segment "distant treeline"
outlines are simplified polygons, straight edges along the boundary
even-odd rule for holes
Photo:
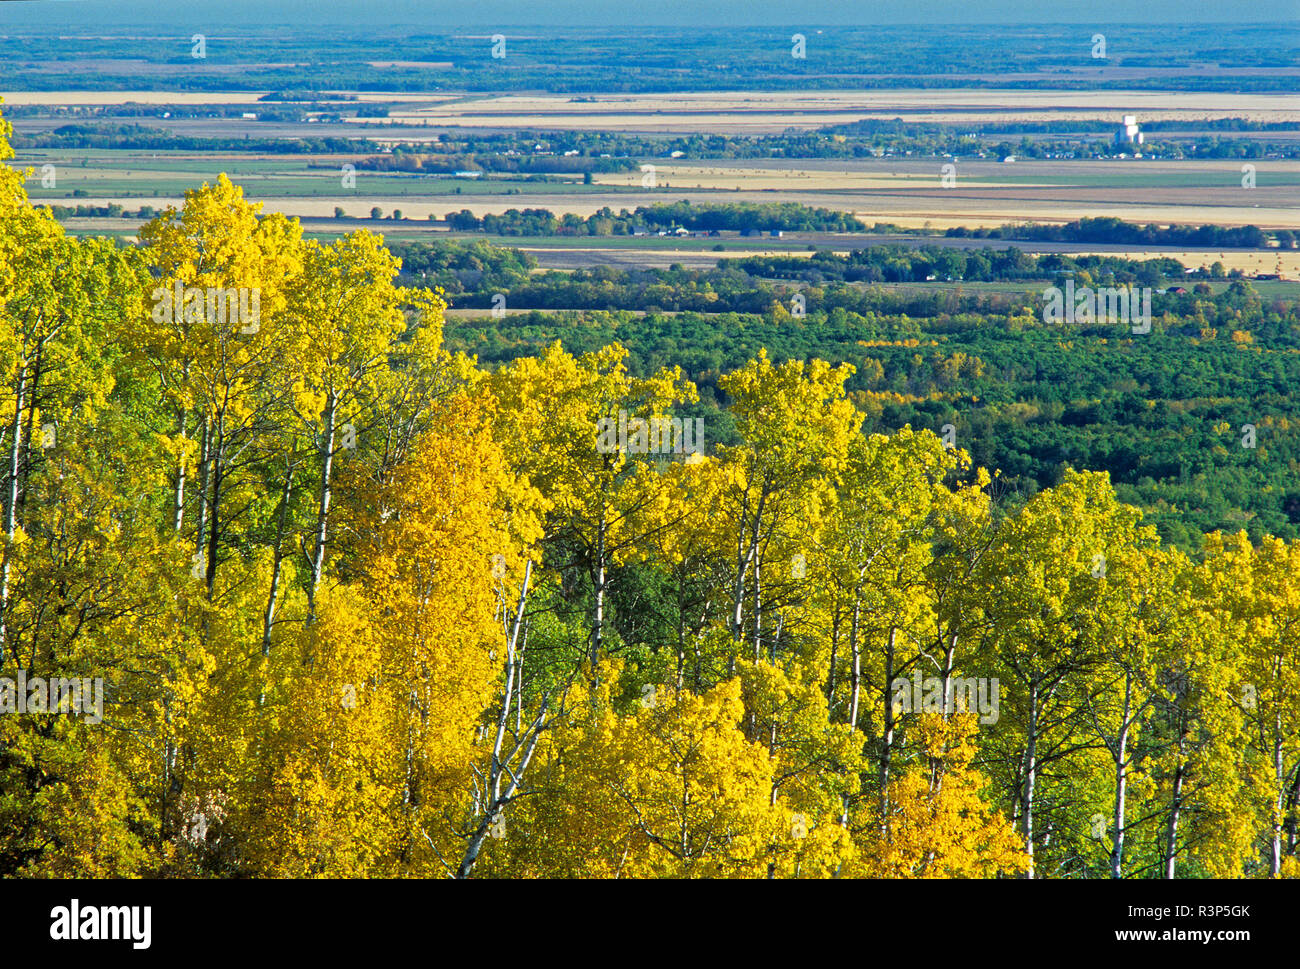
[[[70,217],[85,218],[89,217],[110,218],[135,217],[145,219],[152,218],[158,214],[154,206],[144,205],[134,211],[125,209],[121,204],[112,203],[107,205],[99,206],[86,205],[68,206],[53,204],[48,205],[55,219],[62,220]]]
[[[255,152],[271,154],[306,154],[339,153],[375,150],[378,146],[368,141],[359,142],[355,139],[338,137],[301,138],[203,137],[177,135],[168,129],[131,124],[99,124],[67,124],[51,131],[27,135],[15,135],[12,139],[13,147],[20,149],[82,149],[224,151]]]
[[[630,212],[625,209],[616,214],[607,206],[585,218],[571,213],[558,217],[547,209],[510,209],[504,213],[475,216],[469,209],[447,214],[446,221],[451,229],[461,231],[482,231],[490,234],[508,236],[587,235],[594,236],[631,235],[639,231],[649,232],[679,228],[695,231],[775,231],[863,232],[866,225],[850,214],[796,203],[733,203],[699,206],[683,202],[638,207]]]
[[[351,93],[344,93],[313,90],[285,90],[271,92],[261,96],[257,100],[261,102],[316,102],[321,100],[354,102],[359,100],[359,95]]]
[[[519,250],[495,246],[485,241],[459,242],[405,242],[395,239],[387,241],[387,248],[402,262],[402,273],[428,287],[440,287],[450,296],[478,290],[494,292],[526,281],[537,263],[534,257]]]
[[[505,293],[512,309],[642,310],[757,313],[788,312],[790,294],[802,287],[809,308],[930,316],[954,312],[1009,311],[1024,304],[1024,294],[952,291],[914,292],[851,284],[882,282],[967,281],[1026,281],[1026,291],[1051,280],[1072,276],[1081,284],[1159,286],[1167,279],[1184,280],[1183,264],[1172,258],[1136,260],[1120,256],[1047,254],[1035,257],[1015,249],[958,250],[939,247],[875,246],[840,255],[821,250],[810,257],[764,256],[723,260],[714,268],[625,269],[610,267],[536,273],[532,257],[482,242],[391,243],[411,283],[443,289],[456,307],[489,308],[496,293]],[[1154,307],[1189,307],[1189,301],[1209,294],[1206,286],[1186,295],[1155,295]]]
[[[693,230],[732,230],[736,231],[763,230],[852,232],[865,231],[866,225],[848,213],[794,203],[733,203],[717,205],[695,206],[685,200],[675,203],[636,208],[633,216],[644,220],[647,226],[657,228],[679,226]]]
[[[831,280],[855,282],[916,282],[929,280],[994,282],[1044,278],[1059,274],[1085,272],[1095,277],[1112,276],[1121,283],[1148,281],[1153,284],[1166,276],[1183,277],[1185,267],[1173,258],[1138,260],[1120,256],[1052,254],[1032,255],[1015,248],[968,250],[935,246],[882,245],[856,249],[843,256],[823,249],[810,257],[778,256],[754,256],[733,261],[737,268],[756,276],[797,279],[816,284]]]
[[[1231,227],[1204,225],[1198,227],[1179,225],[1163,226],[1152,224],[1143,226],[1112,217],[1084,218],[1062,225],[1027,223],[1005,224],[1001,227],[969,229],[964,227],[949,228],[944,236],[960,238],[1004,238],[1064,242],[1137,245],[1189,246],[1215,248],[1266,248],[1271,236],[1255,226]],[[1287,229],[1272,234],[1284,248],[1291,248],[1294,244],[1294,234]]]
[[[863,159],[891,155],[1046,158],[1101,158],[1133,150],[1111,142],[1119,120],[1089,119],[1070,121],[957,124],[915,123],[898,119],[869,119],[815,130],[763,135],[728,135],[705,133],[674,135],[613,132],[530,130],[444,133],[436,143],[402,142],[390,154],[370,140],[311,138],[289,151],[338,150],[373,153],[354,164],[365,170],[421,172],[480,171],[530,173],[626,172],[647,158],[676,157],[690,159],[748,158]],[[114,125],[107,119],[132,117],[185,119],[241,118],[244,113],[256,113],[258,122],[306,123],[311,118],[323,123],[342,121],[345,113],[359,118],[388,116],[388,107],[381,104],[348,104],[290,100],[262,101],[256,104],[67,106],[17,106],[7,113],[23,117],[65,117],[84,121],[14,142],[25,147],[157,147],[156,138],[166,136],[162,129]],[[1141,123],[1148,136],[1142,153],[1163,158],[1232,158],[1293,157],[1300,155],[1300,142],[1231,136],[1233,132],[1295,131],[1293,123],[1228,118],[1211,121]],[[221,150],[221,139],[179,139],[165,146]],[[1159,138],[1160,131],[1216,131],[1193,137]],[[236,147],[263,150],[264,139],[251,137]],[[400,125],[384,134],[401,136]],[[54,134],[56,142],[35,143]],[[1060,136],[1030,139],[1029,134]]]
[[[433,154],[413,153],[398,149],[390,153],[372,155],[355,162],[356,169],[383,172],[442,173],[458,172],[549,173],[581,174],[587,172],[613,173],[635,169],[637,164],[633,158],[595,158],[576,155],[483,153]]]

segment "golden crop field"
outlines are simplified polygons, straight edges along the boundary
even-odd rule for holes
[[[1246,250],[1216,250],[1152,251],[1136,249],[1125,253],[1129,258],[1144,259],[1163,257],[1176,259],[1189,269],[1208,268],[1216,261],[1221,263],[1226,271],[1239,270],[1249,275],[1278,273],[1291,280],[1300,278],[1300,250],[1292,250],[1259,252]],[[1099,253],[1079,252],[1080,255],[1098,254],[1111,255],[1115,253]]]
[[[885,222],[912,228],[989,227],[1015,221],[1058,222],[1109,215],[1140,223],[1241,225],[1252,224],[1268,229],[1300,226],[1300,161],[1256,161],[1256,188],[1243,189],[1239,161],[1029,161],[1006,164],[991,161],[957,160],[955,185],[944,188],[941,161],[886,158],[850,162],[656,162],[654,187],[646,187],[642,171],[595,175],[595,189],[581,192],[553,190],[533,184],[522,194],[505,194],[466,180],[457,194],[420,192],[421,181],[405,181],[398,193],[391,179],[360,173],[357,192],[337,192],[329,168],[318,173],[322,191],[306,196],[301,191],[277,193],[276,180],[303,177],[286,162],[285,174],[246,184],[249,196],[265,203],[266,209],[294,216],[329,217],[337,204],[351,217],[364,217],[377,205],[387,214],[398,207],[408,219],[428,220],[467,208],[481,215],[528,207],[587,216],[605,207],[615,210],[684,199],[697,204],[728,202],[791,202],[849,212],[868,223]],[[138,170],[125,173],[146,191],[119,196],[103,184],[113,179],[120,187],[124,172],[104,167],[76,168],[75,177],[91,194],[82,204],[163,205],[180,202],[180,195],[150,194],[150,159],[141,157]],[[212,173],[238,168],[238,158],[214,161]]]
[[[1293,96],[1281,94],[1228,94],[1130,90],[1060,91],[1005,89],[891,89],[854,91],[726,92],[655,94],[599,94],[581,102],[563,95],[500,95],[466,96],[434,93],[346,92],[361,102],[401,105],[386,118],[350,119],[360,126],[384,126],[411,122],[476,127],[527,127],[642,131],[777,132],[790,128],[811,128],[869,118],[899,118],[920,122],[961,122],[1067,120],[1138,114],[1145,120],[1201,120],[1235,116],[1260,121],[1300,121],[1300,108]],[[23,91],[6,93],[7,102],[15,105],[228,104],[255,103],[269,91]],[[375,66],[437,67],[440,62],[375,62]]]

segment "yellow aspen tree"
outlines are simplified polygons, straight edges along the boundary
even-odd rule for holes
[[[1012,824],[981,798],[988,780],[969,766],[975,752],[972,737],[978,727],[975,714],[935,715],[925,714],[918,725],[919,740],[930,757],[944,760],[943,784],[932,783],[929,772],[919,763],[898,778],[884,816],[871,817],[858,841],[862,860],[851,867],[851,874],[858,877],[891,878],[990,878],[999,875],[1014,875],[1026,872],[1032,862]]]
[[[862,421],[844,392],[844,383],[854,371],[850,364],[833,367],[823,361],[791,361],[774,367],[764,351],[748,365],[719,379],[719,387],[731,397],[730,410],[744,444],[717,449],[721,460],[736,469],[723,512],[740,523],[733,564],[730,629],[738,648],[746,638],[745,604],[749,597],[749,644],[756,659],[763,654],[763,555],[776,533],[801,531],[816,523],[834,481],[845,465],[850,438]]]
[[[487,383],[499,403],[498,435],[515,469],[539,493],[547,524],[546,536],[556,544],[573,546],[589,579],[592,597],[587,656],[593,681],[597,679],[608,631],[606,609],[610,569],[616,558],[631,549],[638,537],[628,532],[626,521],[636,508],[627,506],[620,493],[622,483],[636,468],[638,448],[626,438],[626,424],[659,416],[672,404],[698,400],[694,387],[683,378],[680,369],[662,370],[646,379],[631,378],[626,369],[627,350],[617,345],[574,359],[556,343],[540,358],[524,358],[496,372]]]

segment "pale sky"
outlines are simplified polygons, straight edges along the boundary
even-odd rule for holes
[[[1273,23],[1288,21],[1295,30],[1300,20],[1300,0],[982,0],[658,0],[440,0],[223,0],[218,4],[170,0],[9,0],[0,3],[0,27],[49,23],[77,26],[147,24],[163,27],[180,24],[272,24],[369,25],[416,24],[433,28],[536,26],[749,26],[1020,23],[1126,24],[1130,23],[1165,24],[1208,22]]]

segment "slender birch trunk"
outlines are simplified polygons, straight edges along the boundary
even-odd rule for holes
[[[322,577],[328,533],[328,518],[331,500],[331,487],[335,434],[335,422],[337,415],[337,397],[331,390],[324,414],[324,430],[320,455],[322,459],[317,520],[315,528],[314,544],[310,564],[311,574],[307,592],[308,602],[306,625],[310,626],[316,619],[316,597]]]
[[[1183,761],[1185,734],[1179,737],[1178,764],[1174,775],[1169,821],[1166,832],[1165,857],[1165,878],[1171,880],[1175,878],[1178,828],[1180,817],[1185,769]]]
[[[850,632],[851,669],[850,674],[850,702],[848,716],[848,723],[852,729],[856,730],[858,721],[861,681],[861,653],[859,637],[861,604],[855,591],[854,609]]]
[[[206,580],[209,601],[214,598],[221,521],[220,517],[222,494],[222,486],[224,482],[224,435],[223,420],[217,419],[214,428],[214,446],[212,456],[212,471],[211,508],[208,527]]]
[[[1033,879],[1035,875],[1034,868],[1034,829],[1033,812],[1037,767],[1037,745],[1038,707],[1037,680],[1030,683],[1028,736],[1025,757],[1025,781],[1022,802],[1022,818],[1026,852],[1029,857],[1029,863],[1026,873],[1026,878]]]
[[[1282,857],[1282,819],[1285,789],[1285,780],[1283,750],[1283,730],[1280,708],[1275,715],[1275,725],[1273,758],[1278,791],[1275,801],[1275,812],[1272,824],[1271,843],[1270,873],[1272,877],[1277,877],[1280,872]]]
[[[1132,701],[1132,671],[1126,671],[1125,680],[1125,690],[1120,729],[1116,742],[1116,790],[1114,803],[1113,820],[1115,828],[1110,865],[1111,878],[1116,879],[1122,878],[1122,867],[1124,844],[1125,814],[1127,777],[1127,743],[1130,726],[1130,720]]]
[[[604,611],[607,578],[606,565],[607,521],[603,506],[597,529],[595,559],[592,565],[592,572],[594,595],[594,608],[590,640],[589,662],[591,667],[591,683],[593,690],[598,684],[598,669],[603,641]]]
[[[528,729],[527,739],[521,738],[509,756],[501,757],[513,696],[518,687],[517,679],[516,648],[523,620],[532,562],[527,561],[515,618],[508,644],[506,662],[506,677],[500,713],[498,717],[484,800],[484,810],[471,834],[463,857],[453,877],[466,880],[472,872],[490,828],[503,808],[514,798],[530,763],[546,721],[547,705],[544,701],[541,711]],[[509,762],[522,749],[522,756],[517,767],[510,769]],[[506,775],[510,780],[503,791],[502,785]]]
[[[177,460],[175,486],[173,492],[173,504],[172,521],[173,531],[179,535],[183,530],[184,504],[187,480],[186,463],[186,456],[182,451]],[[186,440],[188,417],[188,410],[182,410],[177,419],[178,436],[182,442]]]
[[[291,467],[287,472],[281,498],[273,556],[273,567],[269,593],[264,613],[262,645],[262,656],[270,656],[271,636],[277,608],[278,591],[282,572],[284,535],[286,530],[287,514],[295,469]]]
[[[0,665],[4,662],[7,644],[8,611],[13,548],[16,533],[19,480],[18,472],[22,441],[22,421],[25,403],[26,375],[26,366],[24,362],[20,366],[15,396],[14,412],[10,426],[9,452],[6,458],[6,485],[4,495],[4,539],[3,562],[0,566]]]

